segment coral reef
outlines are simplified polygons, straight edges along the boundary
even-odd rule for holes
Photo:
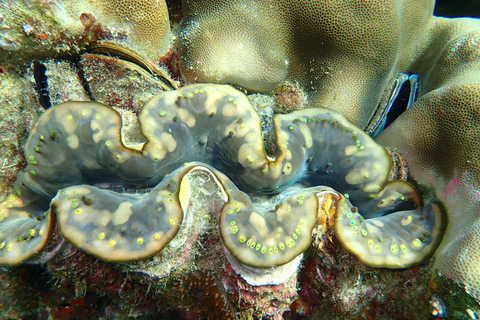
[[[0,89],[2,93],[0,100],[1,105],[0,112],[0,159],[1,163],[0,172],[0,187],[1,195],[0,199],[5,200],[19,170],[23,167],[25,162],[22,150],[22,146],[26,140],[29,132],[42,109],[36,102],[34,86],[30,81],[15,74],[5,72],[0,77]]]
[[[478,139],[480,23],[478,19],[468,18],[450,19],[433,16],[434,0],[373,2],[345,1],[300,3],[293,1],[243,1],[184,1],[184,18],[177,33],[181,58],[182,74],[190,81],[208,81],[233,83],[255,91],[268,91],[276,88],[285,79],[298,83],[308,95],[309,106],[321,106],[336,110],[357,126],[376,137],[388,123],[394,122],[377,138],[380,144],[398,149],[410,167],[410,177],[426,189],[435,190],[436,196],[446,204],[450,221],[445,238],[436,256],[436,268],[466,286],[468,291],[480,301],[479,288],[478,194],[480,175]],[[387,121],[387,116],[400,87],[410,84],[410,95],[406,111],[398,118]],[[268,64],[268,57],[258,53],[272,53],[280,61]],[[234,72],[240,65],[242,70],[254,70],[247,79],[243,72]],[[263,75],[275,73],[268,83],[264,81]],[[261,28],[268,20],[269,27]]]
[[[427,44],[424,38],[432,24],[433,1],[387,1],[382,2],[336,1],[332,2],[312,1],[307,4],[293,1],[251,0],[225,1],[184,1],[184,18],[177,33],[181,58],[181,72],[188,80],[198,82],[232,83],[256,91],[266,92],[273,89],[286,79],[298,82],[309,95],[310,105],[325,107],[338,111],[357,126],[364,128],[373,116],[387,86],[392,84],[399,72],[415,72],[410,66]]]
[[[33,1],[6,1],[0,5],[0,146],[1,156],[0,254],[1,270],[0,317],[12,319],[162,318],[283,319],[426,319],[430,318],[475,319],[480,315],[478,247],[478,100],[479,24],[477,19],[448,19],[432,16],[434,1],[341,2],[243,1],[169,1],[169,14],[163,1]],[[228,86],[194,85],[167,92],[189,82],[229,83],[243,87],[248,97]],[[172,40],[177,47],[166,53]]]
[[[1,206],[1,263],[13,265],[31,258],[45,246],[53,226],[53,217],[57,217],[61,235],[80,249],[105,261],[126,262],[147,259],[169,246],[183,252],[185,245],[171,245],[181,226],[185,229],[190,224],[184,223],[185,215],[196,215],[195,200],[191,197],[194,171],[202,171],[222,200],[213,212],[217,217],[222,241],[235,258],[227,258],[232,268],[251,284],[244,284],[242,289],[257,293],[257,287],[271,284],[281,286],[277,294],[284,294],[286,282],[291,293],[284,298],[289,302],[281,307],[267,307],[269,316],[280,315],[288,310],[295,294],[295,277],[299,259],[292,269],[285,266],[309,247],[315,222],[324,219],[317,209],[326,187],[303,188],[292,183],[302,181],[306,184],[330,183],[340,188],[348,198],[365,208],[368,219],[364,220],[343,196],[332,189],[336,220],[344,226],[336,229],[339,238],[351,236],[346,246],[366,263],[381,267],[402,268],[422,261],[432,253],[441,236],[442,209],[431,210],[433,203],[426,210],[391,212],[396,210],[413,208],[422,202],[413,186],[403,181],[386,183],[393,163],[385,150],[335,112],[324,109],[302,110],[272,118],[279,151],[274,161],[267,158],[263,144],[260,118],[243,94],[228,86],[216,85],[191,85],[177,91],[165,92],[152,99],[139,113],[140,128],[147,141],[140,150],[129,148],[122,143],[120,134],[121,118],[114,110],[96,102],[68,102],[49,108],[38,120],[31,132],[24,150],[29,165],[19,175],[12,194]],[[144,195],[104,190],[83,183],[118,183],[134,185],[155,185],[161,180],[159,184]],[[251,198],[243,192],[226,176],[204,163],[185,164],[168,176],[170,170],[190,160],[201,160],[220,168],[243,189],[274,194]],[[360,257],[366,253],[356,249],[369,246],[371,241],[353,241],[358,227],[364,239],[385,239],[384,244],[372,245],[372,259]],[[258,292],[267,306],[273,298]],[[49,200],[52,196],[51,211],[47,212]],[[156,260],[160,269],[166,261]],[[318,153],[322,149],[331,150],[328,154]],[[241,271],[242,265],[249,266],[249,270]],[[233,291],[231,282],[226,288]],[[266,270],[278,265],[266,274]]]
[[[168,52],[170,46],[171,34],[167,7],[164,1],[151,0],[147,1],[77,1],[73,0],[65,1],[45,1],[39,0],[29,1],[25,0],[17,1],[8,0],[2,3],[0,10],[0,59],[6,62],[12,70],[22,72],[23,67],[33,59],[42,59],[60,56],[71,56],[83,51],[91,44],[100,41],[108,41],[134,50],[140,54],[153,60],[157,60]]]

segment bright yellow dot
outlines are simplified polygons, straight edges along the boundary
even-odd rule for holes
[[[422,243],[420,239],[415,239],[412,243],[413,246],[419,248],[423,247],[422,246]]]
[[[98,238],[101,240],[103,240],[105,237],[105,232],[104,234],[103,232],[99,234]]]
[[[139,238],[138,238],[136,242],[138,246],[139,245],[142,245],[144,241],[145,240],[141,237]]]
[[[112,240],[109,242],[109,246],[112,247],[116,245],[116,241],[114,240]]]

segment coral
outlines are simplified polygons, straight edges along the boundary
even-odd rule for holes
[[[45,81],[47,94],[50,104],[46,106],[55,105],[63,102],[72,101],[89,101],[89,97],[84,90],[81,79],[78,74],[79,72],[77,68],[70,62],[62,61],[46,60],[48,61],[38,61],[33,64],[30,69],[30,73],[31,81],[37,84],[42,81]],[[45,69],[44,73],[45,79],[35,79],[35,69],[40,65]]]
[[[146,116],[139,109],[157,93],[177,86],[147,58],[159,59],[170,40],[164,3],[146,2],[145,14],[158,8],[158,20],[137,15],[124,22],[135,10],[120,12],[106,1],[71,6],[75,1],[6,1],[0,5],[0,43],[1,111],[2,190],[5,196],[22,164],[28,161],[27,171],[20,173],[14,193],[1,205],[1,263],[46,263],[47,268],[26,265],[2,269],[2,313],[7,318],[25,318],[37,310],[42,318],[128,317],[148,314],[165,318],[211,316],[205,309],[233,305],[235,310],[227,315],[239,318],[426,318],[433,312],[455,318],[476,318],[479,311],[477,302],[454,290],[453,281],[437,276],[427,281],[427,271],[437,269],[463,286],[480,302],[478,255],[478,145],[477,141],[479,22],[473,19],[446,19],[432,16],[433,1],[341,2],[250,1],[183,1],[185,14],[177,34],[179,52],[169,52],[160,61],[177,72],[177,64],[186,79],[177,74],[179,82],[206,81],[234,83],[252,91],[269,91],[269,95],[249,96],[259,109],[257,121],[252,107],[248,117],[237,117],[232,130],[222,132],[225,119],[233,120],[224,104],[209,121],[205,112],[201,95],[187,96],[180,110],[170,107],[178,92],[152,103]],[[55,215],[47,211],[56,189],[79,183],[108,182],[97,188],[87,186],[95,195],[108,194],[116,201],[128,200],[136,208],[144,208],[153,194],[137,184],[153,186],[178,167],[190,150],[211,166],[197,163],[194,171],[177,181],[191,191],[187,207],[178,209],[182,191],[171,201],[184,216],[180,230],[158,255],[135,263],[107,264],[77,251],[57,233]],[[88,162],[80,151],[70,157],[64,134],[91,139],[92,121],[78,122],[78,130],[52,121],[53,128],[44,130],[52,140],[41,152],[60,151],[58,162],[42,173],[45,157],[23,158],[21,147],[41,109],[65,101],[90,99],[113,106],[126,124],[120,127],[118,114],[107,108],[115,138],[113,146],[133,161],[122,167],[115,160],[103,162],[109,146],[101,146],[103,156]],[[224,298],[201,304],[183,294],[183,305],[174,295],[172,283],[191,276],[192,292],[206,290]],[[420,263],[434,251],[445,223],[441,207],[446,209],[449,223],[434,262],[402,271],[368,269],[345,248],[370,265],[396,267]],[[151,144],[170,129],[178,146],[155,165],[148,153],[161,157],[152,146],[172,147],[172,143]],[[294,206],[313,223],[313,248],[297,222],[298,217],[284,212]],[[358,126],[354,127],[334,112],[329,121],[321,109],[273,117],[272,112],[288,112],[309,106],[330,107]],[[395,120],[397,96],[403,95],[408,83],[411,89],[405,113]],[[128,235],[130,247],[139,229],[122,226],[118,236]],[[151,131],[147,123],[164,110],[169,116]],[[363,135],[362,130],[375,137],[392,122],[377,140],[388,147],[388,153]],[[71,217],[72,201],[58,196],[59,206],[71,204],[59,216]],[[176,1],[170,14],[174,26],[182,16]],[[149,229],[137,211],[129,217],[145,230]],[[247,232],[254,248],[239,245],[243,231]],[[32,286],[15,275],[33,271]],[[331,185],[343,193],[319,191],[317,184]],[[299,282],[281,280],[277,275],[296,277],[295,270],[300,270]],[[277,254],[279,245],[293,240],[296,245]],[[297,256],[292,262],[270,268],[257,268],[289,260],[288,255]],[[412,251],[421,246],[419,253],[396,258],[404,249]],[[149,34],[157,31],[166,36],[145,42]],[[230,102],[245,100],[232,90]],[[407,178],[418,187],[391,180]],[[114,225],[98,226],[101,230],[118,231]],[[246,207],[237,212],[239,199],[245,199]],[[272,259],[261,259],[271,249],[263,244],[271,244]],[[228,249],[245,261],[235,263]],[[190,132],[189,140],[179,139],[181,132]],[[44,141],[31,143],[40,151]],[[345,160],[355,148],[351,165]],[[39,254],[47,235],[53,236]],[[139,125],[134,118],[139,112],[143,122]],[[191,120],[188,113],[199,123],[190,128]],[[376,160],[381,172],[374,178]],[[305,189],[290,185],[298,180]],[[304,265],[289,266],[303,258]],[[323,154],[338,157],[324,161]],[[291,225],[277,218],[287,216]],[[78,233],[88,235],[89,226]],[[68,56],[68,64],[57,59]],[[84,176],[72,178],[70,171]],[[285,233],[274,233],[279,225]],[[63,283],[51,287],[41,283]],[[259,172],[260,179],[248,180]],[[210,288],[215,281],[219,290]],[[46,273],[54,278],[43,280]]]
[[[283,49],[284,44],[280,37],[283,29],[272,20],[258,18],[277,13],[282,14],[280,10],[271,11],[274,7],[265,7],[254,2],[244,4],[240,4],[235,1],[219,1],[215,2],[201,1],[182,1],[184,15],[177,36],[179,40],[180,54],[180,69],[183,76],[190,81],[220,83],[234,83],[244,87],[260,91],[267,91],[271,90],[286,77],[288,64],[287,57]],[[207,30],[223,30],[212,37],[203,32]],[[206,25],[204,30],[196,28],[200,23]],[[249,34],[249,29],[262,31]],[[237,52],[245,53],[239,56]],[[220,45],[222,49],[218,50]]]
[[[36,103],[34,86],[28,80],[11,73],[6,72],[0,75],[0,89],[2,93],[0,97],[0,120],[1,118],[0,127],[0,190],[3,193],[1,199],[4,200],[13,183],[18,172],[24,164],[24,159],[22,151],[22,146],[26,141],[28,133],[38,116],[41,112],[42,108]]]
[[[140,54],[154,60],[163,56],[169,49],[171,37],[167,6],[165,2],[153,0],[143,1],[112,1],[108,0],[96,1],[39,1],[22,1],[5,1],[0,8],[0,58],[8,65],[7,69],[19,71],[34,58],[38,59],[47,58],[61,54],[76,55],[93,43],[103,40],[113,41],[118,45],[133,49]]]
[[[170,43],[170,27],[167,6],[165,1],[153,0],[124,0],[120,1],[106,0],[99,1],[95,0],[85,2],[73,0],[62,4],[70,16],[82,14],[86,12],[91,13],[104,24],[113,29],[117,28],[126,29],[126,33],[128,37],[126,41],[128,45],[134,47],[137,52],[144,52],[153,59],[163,56],[168,51]]]
[[[178,300],[177,308],[181,310],[188,310],[188,314],[184,315],[185,318],[191,319],[195,319],[199,317],[207,319],[235,319],[233,308],[229,303],[227,298],[227,294],[219,280],[215,274],[208,270],[197,270],[187,274],[175,284],[174,291],[179,295]]]
[[[444,203],[450,221],[446,231],[446,236],[436,255],[436,268],[466,286],[468,292],[480,300],[479,267],[478,215],[480,170],[478,140],[480,23],[478,19],[467,18],[451,19],[433,16],[434,0],[385,2],[338,1],[301,3],[293,1],[209,1],[183,1],[184,17],[177,33],[182,74],[191,82],[211,81],[235,84],[254,91],[284,90],[283,80],[298,84],[307,93],[310,106],[322,106],[338,111],[354,124],[375,136],[393,120],[387,118],[400,88],[410,82],[410,94],[406,111],[377,137],[380,144],[393,148],[403,155],[410,168],[410,177]],[[267,65],[266,51],[280,60]],[[265,83],[263,75],[275,74]],[[242,72],[253,70],[249,79]],[[289,63],[279,63],[285,59]]]
[[[99,1],[82,1],[71,0],[67,1],[54,1],[47,7],[52,11],[55,18],[59,20],[61,26],[65,26],[70,29],[84,30],[95,29],[96,26],[109,36],[101,35],[95,40],[104,40],[113,41],[118,45],[133,49],[134,51],[146,56],[153,60],[160,58],[169,50],[171,33],[168,18],[168,11],[165,1],[147,0],[149,1],[138,1],[134,0],[116,1],[105,0]],[[93,26],[87,24],[81,19],[87,17]]]
[[[406,154],[405,158],[410,168],[410,176],[423,185],[435,187],[437,197],[446,203],[449,219],[449,223],[445,233],[445,237],[436,254],[436,267],[447,276],[452,277],[466,286],[467,291],[480,301],[480,249],[478,234],[480,222],[478,213],[480,206],[479,198],[480,182],[479,139],[480,85],[477,72],[480,65],[479,45],[480,41],[480,24],[478,20],[462,19],[450,21],[439,21],[439,35],[449,35],[441,55],[438,59],[431,81],[425,84],[423,91],[427,93],[422,96],[377,138],[380,143],[394,147],[399,151]]]
[[[273,89],[286,79],[299,83],[308,95],[312,105],[326,107],[336,110],[357,126],[364,128],[372,117],[383,95],[383,88],[395,80],[397,72],[408,72],[411,56],[419,54],[413,51],[425,48],[424,35],[430,30],[432,21],[433,1],[389,1],[385,2],[337,1],[330,2],[314,1],[307,2],[262,0],[214,1],[183,1],[184,17],[177,32],[178,44],[182,59],[180,64],[182,73],[189,81],[237,84],[251,90],[265,92]]]

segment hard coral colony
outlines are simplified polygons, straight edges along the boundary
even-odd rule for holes
[[[3,3],[1,57],[5,64],[4,80],[28,86],[18,72],[33,60],[64,53],[80,56],[84,85],[78,85],[83,100],[97,97],[97,101],[69,101],[45,109],[31,129],[23,150],[27,166],[19,173],[11,193],[0,206],[0,261],[9,280],[15,278],[16,265],[46,263],[46,272],[59,283],[75,287],[75,299],[92,291],[111,300],[110,305],[131,316],[151,315],[218,318],[345,317],[408,318],[418,305],[407,306],[404,314],[394,313],[396,294],[406,294],[405,283],[416,283],[418,294],[408,293],[407,302],[425,295],[420,290],[441,293],[432,271],[437,270],[459,282],[473,298],[480,302],[478,194],[479,169],[478,138],[480,23],[475,19],[450,19],[433,17],[433,1],[343,1],[302,3],[293,1],[183,1],[183,18],[171,37],[167,7],[163,1],[92,1],[87,8],[75,1]],[[153,58],[180,70],[181,89],[168,91],[177,86],[163,71],[153,72],[167,83],[148,88],[157,94],[141,109],[116,103],[115,89],[100,86],[87,74],[109,78],[94,71],[100,62],[122,72],[117,83],[129,83],[127,95],[147,93],[129,78],[149,79],[147,71],[158,70]],[[403,84],[411,83],[409,108],[392,123],[387,117]],[[364,267],[401,269],[420,265],[433,255],[435,264],[398,273]],[[158,292],[161,298],[141,293],[146,299],[134,301],[141,288]],[[138,124],[121,127],[131,113],[138,113]],[[469,304],[461,311],[474,318],[479,306]],[[3,314],[9,317],[28,314],[17,306]],[[98,282],[98,274],[111,274],[118,282]],[[71,89],[62,88],[59,102],[71,100]],[[59,306],[45,301],[35,308],[55,310]],[[52,75],[47,80],[52,91],[61,82]],[[13,58],[20,51],[24,65],[12,64]],[[139,132],[138,145],[123,143]],[[248,92],[265,92],[248,96],[229,85],[239,86]],[[326,286],[332,296],[326,299],[319,286]],[[39,13],[48,14],[48,21],[38,22]],[[275,101],[283,101],[277,110],[285,114],[274,114]],[[121,56],[114,58],[99,55],[106,52]],[[33,70],[37,88],[41,77]],[[406,182],[405,161],[411,171]],[[401,284],[395,292],[388,285]]]

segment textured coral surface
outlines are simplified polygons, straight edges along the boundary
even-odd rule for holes
[[[287,1],[194,1],[188,8],[178,31],[180,51],[183,59],[180,64],[185,76],[192,81],[217,81],[233,83],[251,89],[270,91],[284,79],[296,81],[308,94],[309,105],[324,106],[339,111],[355,124],[374,135],[383,127],[395,89],[405,75],[418,74],[415,78],[407,77],[415,96],[410,96],[411,107],[378,136],[378,141],[403,153],[411,169],[411,177],[424,186],[435,188],[437,197],[447,205],[450,220],[445,239],[437,254],[437,266],[446,274],[466,285],[468,291],[478,297],[478,280],[480,276],[477,235],[478,227],[479,151],[478,147],[479,69],[480,20],[472,18],[450,19],[432,16],[435,1],[397,1],[375,2],[344,1],[303,3]],[[270,82],[265,82],[253,72],[247,73],[253,77],[245,79],[244,74],[231,71],[246,63],[245,56],[254,57],[248,64],[248,68],[276,74]],[[256,52],[275,52],[275,59],[287,59],[285,64],[268,63],[269,58]],[[247,41],[251,46],[244,46],[237,36]],[[260,28],[269,19],[271,28]],[[216,63],[212,56],[218,57],[222,63]],[[232,46],[237,53],[231,57]],[[199,41],[207,35],[207,41]]]

